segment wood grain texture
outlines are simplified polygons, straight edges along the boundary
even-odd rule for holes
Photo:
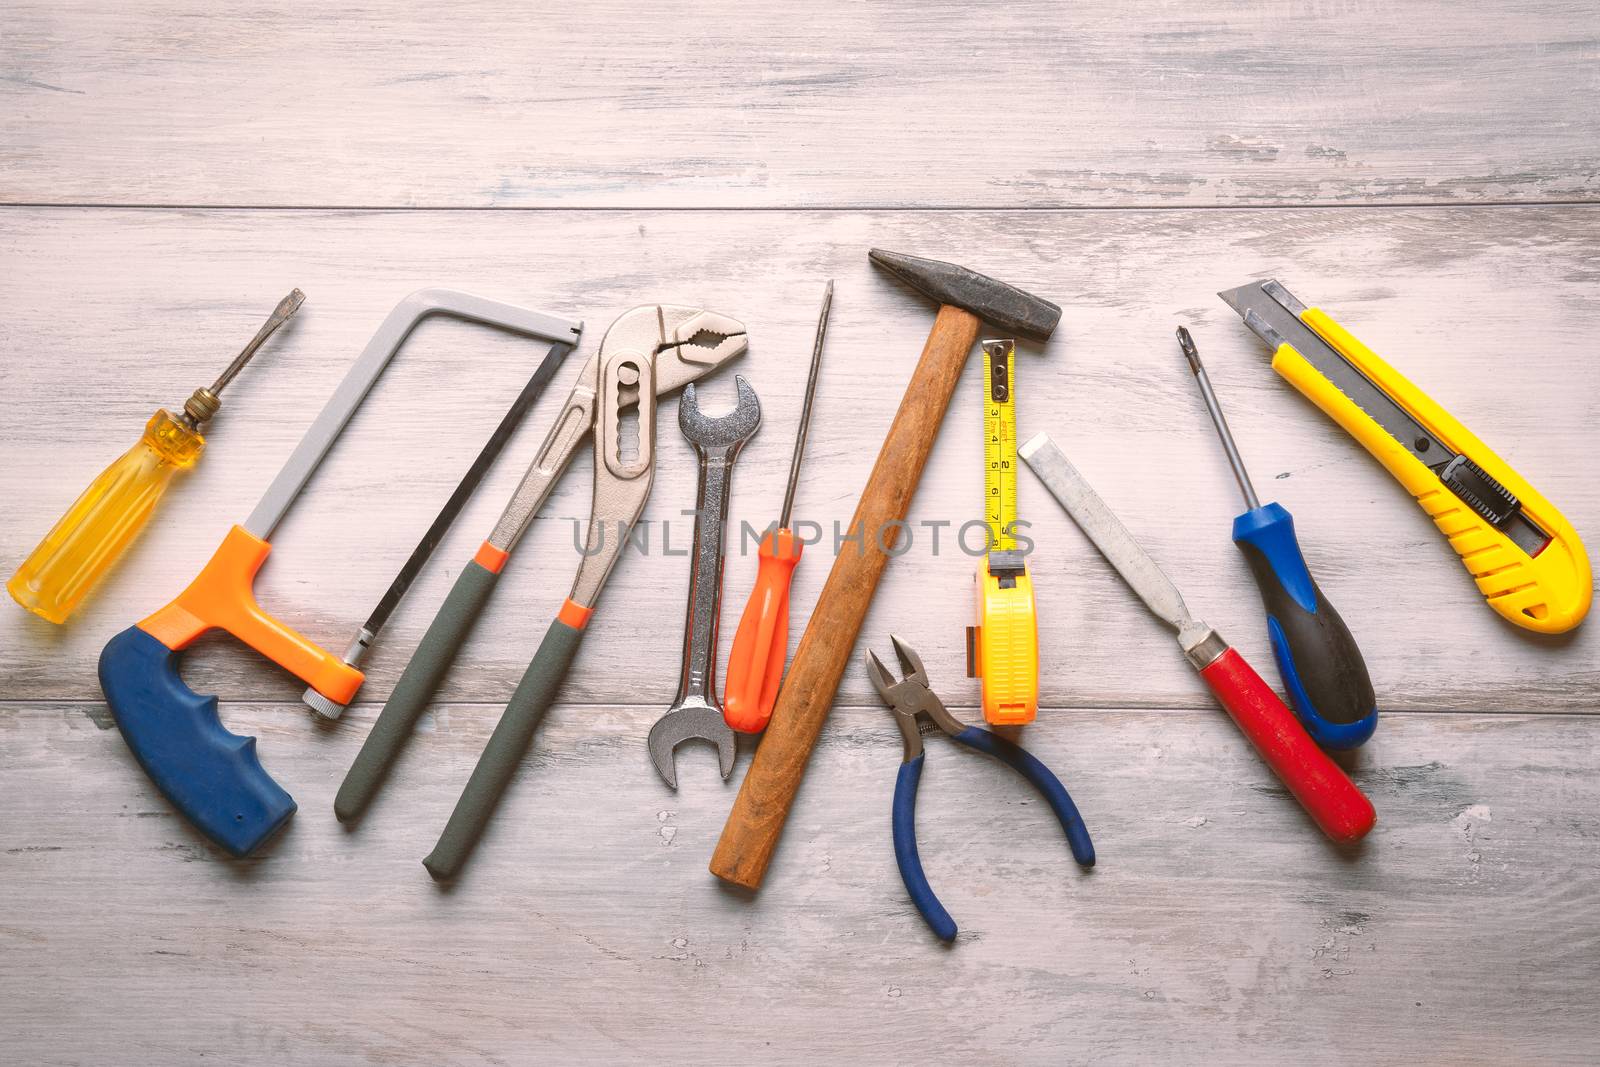
[[[900,737],[882,709],[851,709],[826,730],[785,842],[758,897],[721,889],[703,866],[731,796],[705,746],[680,752],[681,793],[669,795],[649,767],[643,739],[655,709],[569,706],[553,710],[478,855],[454,892],[440,892],[419,866],[493,722],[493,708],[442,706],[359,832],[345,833],[329,812],[337,781],[372,719],[369,707],[335,730],[314,728],[296,707],[253,705],[235,717],[303,807],[288,830],[256,861],[230,864],[171,815],[110,728],[96,728],[87,705],[13,705],[0,719],[0,855],[6,894],[0,976],[7,1063],[156,1065],[199,1060],[351,1064],[862,1062],[1048,1064],[1096,1062],[1588,1064],[1600,1050],[1589,1016],[1600,950],[1600,859],[1594,844],[1596,719],[1492,715],[1393,715],[1354,764],[1382,817],[1361,853],[1331,849],[1221,715],[1087,709],[1043,715],[1027,741],[1066,781],[1096,838],[1101,862],[1087,875],[1077,869],[1049,812],[1005,767],[944,742],[932,742],[919,803],[919,834],[928,875],[963,931],[948,949],[923,927],[895,873],[888,818]]]
[[[21,0],[0,18],[0,439],[0,559],[14,564],[151,414],[211,379],[290,284],[308,291],[307,308],[231,387],[200,468],[178,484],[130,557],[67,630],[0,609],[0,1061],[7,1064],[880,1063],[1592,1064],[1600,1053],[1591,1019],[1600,979],[1600,630],[1540,639],[1494,617],[1426,517],[1372,459],[1267,369],[1267,354],[1213,293],[1268,274],[1327,309],[1502,453],[1593,540],[1599,530],[1600,212],[1600,21],[1582,0],[1165,2],[593,3],[218,5],[192,0]],[[733,796],[705,746],[684,746],[676,795],[650,769],[643,739],[677,680],[695,465],[665,406],[649,550],[621,561],[577,663],[473,864],[453,893],[435,889],[420,865],[571,579],[591,478],[586,454],[558,487],[366,821],[345,832],[330,812],[336,787],[437,605],[492,524],[577,368],[616,313],[642,301],[696,302],[745,320],[766,420],[735,475],[726,590],[740,605],[757,568],[754,536],[777,512],[823,278],[839,285],[796,518],[827,535],[850,515],[929,325],[929,306],[866,265],[869,245],[957,260],[1038,292],[1066,309],[1049,345],[1019,347],[1020,429],[1050,431],[1209,620],[1274,681],[1253,583],[1227,536],[1237,494],[1171,330],[1192,327],[1259,488],[1294,511],[1313,570],[1362,643],[1385,714],[1375,740],[1347,763],[1380,815],[1360,852],[1331,849],[1240,738],[1164,634],[1031,478],[1020,485],[1041,612],[1042,709],[1025,742],[1066,779],[1095,836],[1100,865],[1080,874],[1045,808],[1003,767],[936,740],[918,804],[924,864],[964,933],[946,950],[923,928],[896,875],[888,825],[900,737],[859,670],[849,670],[760,897],[726,888],[704,869]],[[585,348],[537,408],[394,618],[347,720],[319,727],[295,701],[301,685],[222,638],[202,640],[184,667],[303,807],[259,859],[228,863],[177,818],[133,762],[100,700],[93,664],[106,638],[170,599],[250,508],[385,312],[423,285],[451,285],[588,320]],[[526,376],[537,349],[497,332],[437,319],[421,326],[285,522],[257,588],[268,609],[335,649],[350,638]],[[960,676],[974,558],[953,548],[960,523],[981,517],[979,373],[968,367],[912,505],[913,544],[887,568],[861,637],[906,636],[957,713],[975,720],[976,684]],[[794,639],[816,603],[834,548],[809,547],[793,583]],[[721,374],[701,391],[709,413],[734,395]]]
[[[1207,3],[1015,0],[997,6],[942,0],[705,3],[616,0],[364,4],[345,1],[288,8],[175,0],[128,4],[20,0],[7,4],[0,63],[0,200],[16,203],[507,207],[1090,206],[1597,200],[1600,196],[1600,114],[1586,104],[1600,92],[1600,27],[1590,0],[1523,0],[1467,7],[1445,0],[1211,0]]]
[[[18,418],[0,423],[9,462],[1,471],[0,556],[18,561],[97,470],[128,446],[156,402],[176,403],[228,358],[287,284],[306,289],[307,306],[233,386],[200,467],[176,486],[139,544],[68,629],[0,611],[0,647],[11,692],[37,699],[98,700],[93,664],[106,639],[173,597],[250,508],[379,320],[402,295],[423,284],[447,284],[587,319],[583,358],[618,311],[643,299],[696,302],[747,322],[751,350],[735,364],[761,395],[766,419],[734,477],[725,586],[738,605],[755,578],[756,539],[779,508],[823,277],[839,284],[795,518],[825,532],[795,572],[792,644],[815,605],[833,553],[832,528],[846,526],[930,325],[929,304],[868,266],[867,246],[949,255],[1057,300],[1066,311],[1049,345],[1018,347],[1019,432],[1047,429],[1184,591],[1190,605],[1264,671],[1271,667],[1261,610],[1242,555],[1227,540],[1238,493],[1171,330],[1190,323],[1262,495],[1291,509],[1319,582],[1361,642],[1384,709],[1586,711],[1600,705],[1600,628],[1549,639],[1515,630],[1492,613],[1428,518],[1374,460],[1268,369],[1268,354],[1213,293],[1252,276],[1274,275],[1323,306],[1456,414],[1554,501],[1581,532],[1600,530],[1600,483],[1591,475],[1600,411],[1599,313],[1593,300],[1600,211],[1575,208],[1071,213],[255,213],[26,209],[5,214],[10,275],[3,337]],[[514,394],[540,350],[518,339],[449,320],[421,324],[278,532],[256,589],[263,605],[326,646],[344,647]],[[1033,524],[1045,706],[1209,707],[1208,695],[1170,642],[1036,481],[1020,482],[1020,516]],[[921,651],[954,703],[977,686],[961,678],[974,558],[955,547],[960,524],[981,518],[981,366],[968,365],[911,509],[911,547],[887,568],[862,633],[880,640],[892,627]],[[648,554],[630,553],[613,572],[563,700],[669,705],[678,675],[695,476],[692,448],[673,429],[672,400],[664,411],[656,486],[645,517],[656,536]],[[440,699],[504,702],[570,585],[592,482],[587,454],[578,458],[504,574]],[[381,701],[534,452],[575,368],[542,400],[397,612],[371,657],[362,700]],[[219,637],[189,653],[188,678],[224,700],[295,701],[302,686]],[[732,378],[717,376],[701,392],[708,412],[733,401]],[[876,703],[864,674],[846,672],[841,702]]]

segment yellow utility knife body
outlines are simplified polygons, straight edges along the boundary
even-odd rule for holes
[[[980,677],[985,721],[992,725],[1021,725],[1034,721],[1038,706],[1038,657],[1035,600],[1024,554],[1016,546],[1017,453],[1013,340],[986,340],[981,343],[984,354],[985,514],[989,551],[979,565],[975,581],[977,624],[968,628],[968,674]]]
[[[1592,575],[1588,559],[1574,528],[1543,496],[1451,415],[1319,309],[1306,307],[1274,279],[1218,293],[1274,351],[1271,367],[1362,444],[1410,492],[1449,541],[1492,609],[1518,627],[1555,634],[1572,629],[1583,620],[1592,600]]]

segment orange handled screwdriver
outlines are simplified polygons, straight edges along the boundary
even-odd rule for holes
[[[759,548],[758,576],[734,637],[727,670],[724,698],[724,719],[728,726],[739,732],[757,734],[766,728],[774,707],[786,659],[790,584],[804,546],[789,527],[801,460],[804,451],[833,295],[833,281],[827,283],[819,316],[803,406],[800,417],[783,506],[777,527],[763,535]]]

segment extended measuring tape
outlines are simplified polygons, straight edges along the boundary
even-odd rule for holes
[[[982,342],[984,358],[984,471],[985,519],[989,534],[989,550],[976,575],[977,625],[968,628],[968,673],[981,679],[983,713],[988,724],[1019,725],[1034,721],[1038,705],[1037,625],[1033,592],[1024,554],[1017,550],[1017,447],[1013,340],[986,340]]]

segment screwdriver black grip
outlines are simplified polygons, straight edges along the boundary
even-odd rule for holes
[[[1298,717],[1314,739],[1323,747],[1339,749],[1357,748],[1373,734],[1377,720],[1374,691],[1360,649],[1339,614],[1325,598],[1309,572],[1295,534],[1292,515],[1278,503],[1270,503],[1237,516],[1233,526],[1233,539],[1243,552],[1257,584],[1268,616],[1269,637],[1281,676]]]

